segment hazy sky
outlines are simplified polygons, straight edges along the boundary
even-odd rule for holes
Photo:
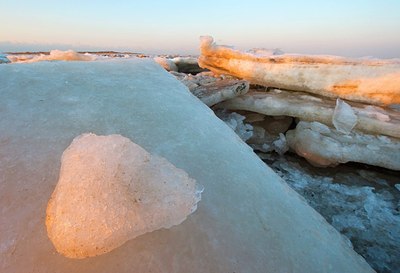
[[[240,50],[257,47],[270,48],[279,48],[286,52],[296,53],[329,54],[349,56],[372,56],[385,58],[400,57],[400,0],[272,0],[248,1],[188,0],[105,1],[97,0],[0,0],[0,51],[41,50],[58,49],[95,50],[126,50],[148,53],[198,53],[198,39],[200,35],[212,35],[218,43],[237,46]]]

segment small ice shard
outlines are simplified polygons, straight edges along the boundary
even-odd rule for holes
[[[8,55],[8,59],[13,63],[17,62],[20,63],[30,63],[44,61],[92,61],[96,60],[96,56],[89,54],[83,54],[70,50],[63,51],[59,50],[51,50],[48,55],[44,54],[36,55]]]
[[[342,100],[338,98],[336,101],[336,105],[332,118],[332,122],[335,128],[339,131],[346,134],[349,134],[353,128],[354,128],[357,123],[357,116],[351,106]]]
[[[341,163],[352,162],[357,162],[386,168],[396,170],[400,170],[400,140],[395,138],[386,137],[363,134],[358,132],[352,132],[349,134],[345,134],[318,122],[307,122],[301,121],[294,130],[291,130],[286,133],[286,138],[290,147],[299,155],[305,158],[314,165],[323,167],[328,166],[335,166]]]
[[[177,72],[178,70],[178,68],[174,62],[170,59],[162,57],[155,57],[154,60],[165,69],[168,71],[173,71]]]
[[[200,198],[201,192],[196,186],[195,180],[189,177],[186,172],[176,167],[163,158],[152,155],[138,145],[120,135],[98,136],[94,134],[84,134],[75,138],[72,143],[63,153],[59,181],[48,204],[46,222],[48,235],[58,252],[69,258],[82,258],[100,255],[119,247],[127,241],[145,233],[162,228],[169,228],[184,221],[188,215],[195,211]]]
[[[378,60],[350,59],[336,56],[284,54],[279,55],[261,56],[232,49],[232,48],[215,44],[211,36],[201,37],[199,63],[201,67],[209,69],[215,73],[231,75],[248,81],[253,84],[290,90],[303,91],[333,98],[342,98],[348,100],[372,104],[385,105],[400,103],[400,60]]]
[[[279,134],[279,139],[275,140],[273,143],[274,150],[280,155],[282,155],[288,151],[289,149],[289,144],[288,146],[287,141],[284,134],[282,133]]]

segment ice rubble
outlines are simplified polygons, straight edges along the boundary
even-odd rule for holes
[[[215,109],[215,114],[229,126],[242,140],[246,142],[255,150],[266,152],[274,151],[281,155],[288,151],[289,147],[284,134],[288,129],[292,121],[291,117],[268,117],[264,116],[260,117],[255,117],[254,114],[245,113],[242,115],[235,112],[228,112],[224,110]]]
[[[315,56],[283,54],[279,55],[263,56],[238,51],[228,47],[219,46],[214,43],[212,37],[206,36],[201,38],[201,54],[199,58],[200,66],[209,69],[217,74],[229,74],[249,81],[254,84],[290,90],[304,91],[335,98],[339,97],[344,99],[372,104],[391,104],[400,103],[400,60],[379,60],[349,59],[333,56]]]
[[[87,62],[41,62],[29,64],[12,64],[0,66],[0,80],[2,87],[0,94],[1,127],[0,197],[2,237],[0,249],[0,272],[21,272],[31,267],[40,272],[167,272],[374,272],[367,263],[349,247],[341,235],[310,207],[255,155],[231,130],[169,74],[152,60],[128,60]],[[56,255],[44,227],[46,206],[58,178],[61,154],[75,136],[89,131],[99,135],[120,134],[128,137],[151,153],[162,156],[195,179],[207,189],[196,212],[178,226],[145,234],[104,255],[79,261]]]
[[[310,205],[323,215],[333,226],[352,241],[356,251],[364,256],[373,267],[380,272],[397,272],[400,267],[400,217],[399,213],[400,205],[399,201],[400,194],[389,184],[399,180],[398,175],[363,167],[353,168],[342,166],[335,170],[323,172],[304,163],[297,158],[287,156],[276,158],[270,165],[286,182],[306,199]]]
[[[78,53],[72,50],[63,51],[59,50],[51,50],[49,55],[44,54],[36,55],[30,54],[26,54],[8,55],[7,58],[13,63],[30,63],[44,61],[62,61],[60,60],[67,61],[92,61],[96,59],[96,56],[91,54],[84,54]]]
[[[338,124],[338,120],[343,118],[342,106],[337,107],[335,101],[327,98],[318,97],[300,92],[292,92],[274,89],[267,92],[262,92],[251,90],[246,94],[226,101],[218,105],[219,108],[234,110],[245,110],[259,113],[270,116],[287,116],[296,117],[306,121],[316,121],[333,127],[333,122]],[[345,115],[351,118],[346,118],[349,123],[351,128],[356,121],[354,129],[369,134],[381,134],[400,138],[400,112],[386,108],[350,102],[351,108],[346,110],[351,113]],[[344,104],[339,101],[339,106]]]
[[[395,170],[400,170],[400,140],[384,136],[378,136],[362,134],[355,132],[347,133],[343,133],[320,123],[316,122],[306,122],[302,121],[297,124],[295,129],[287,132],[286,136],[290,147],[314,165],[319,166],[334,166],[340,163],[345,163],[350,161],[363,163],[387,168]]]
[[[188,215],[195,211],[201,194],[201,187],[196,187],[195,181],[189,177],[187,173],[171,164],[166,159],[152,155],[138,145],[119,135],[99,136],[92,134],[84,134],[75,138],[72,143],[63,153],[59,180],[48,204],[46,216],[46,223],[48,235],[58,252],[70,258],[84,258],[104,254],[122,245],[127,241],[145,233],[162,228],[169,228],[184,221]]]

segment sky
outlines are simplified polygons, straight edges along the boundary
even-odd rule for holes
[[[255,48],[278,48],[288,53],[341,55],[351,57],[400,58],[400,0],[245,0],[203,0],[199,1],[183,0],[108,1],[94,0],[0,0],[1,13],[0,20],[0,52],[21,51],[34,51],[56,49],[70,49],[86,51],[95,50],[110,50],[160,54],[198,54],[199,39],[200,35],[212,35],[218,44],[232,45],[241,50]]]

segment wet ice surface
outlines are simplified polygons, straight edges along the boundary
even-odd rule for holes
[[[293,154],[286,153],[284,157],[270,156],[265,162],[284,179],[288,184],[305,198],[309,204],[325,217],[334,227],[351,240],[354,248],[358,253],[365,257],[372,267],[379,272],[400,272],[400,191],[395,188],[400,182],[400,172],[358,164],[349,164],[338,166],[334,168],[324,169],[313,167],[303,159]]]

